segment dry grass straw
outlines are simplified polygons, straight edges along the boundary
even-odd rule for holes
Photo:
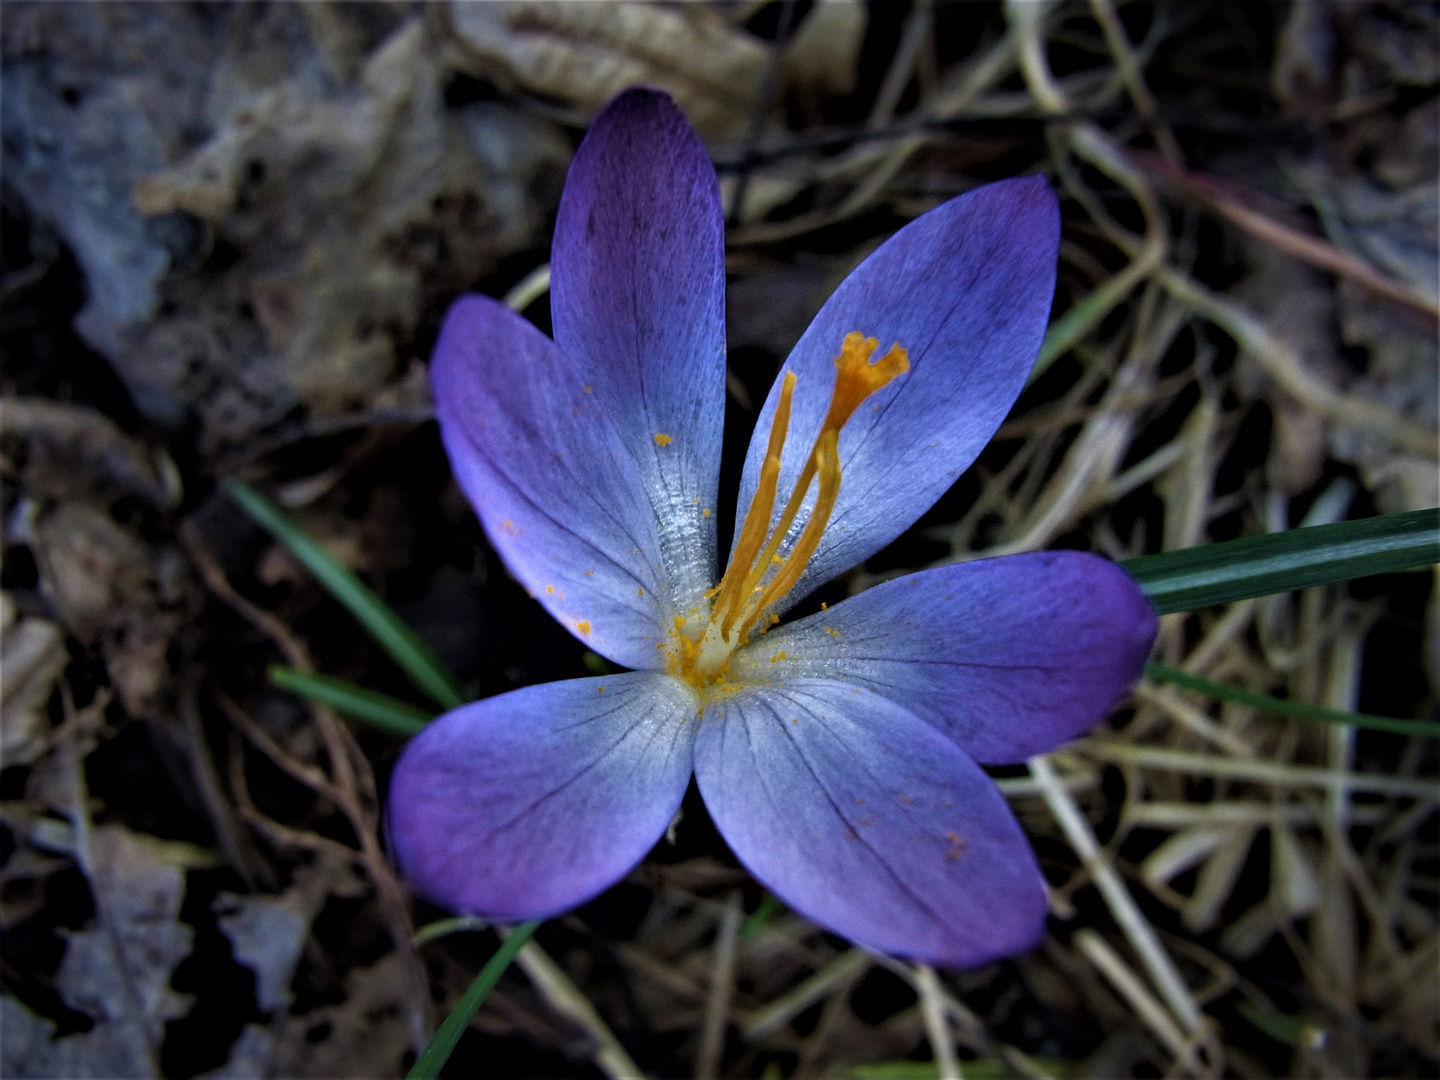
[[[1395,773],[1356,769],[1354,729],[1324,727],[1203,699],[1173,688],[1144,685],[1133,695],[1131,720],[1030,765],[1030,776],[1001,783],[1029,829],[1062,838],[1073,853],[1072,880],[1056,892],[1053,910],[1070,924],[1035,967],[1065,959],[1056,976],[1106,987],[1122,1005],[1111,1014],[1111,1034],[1126,1030],[1152,1067],[1167,1076],[1265,1075],[1253,1052],[1257,1031],[1228,1008],[1218,1017],[1206,1008],[1237,987],[1281,1020],[1297,1020],[1235,971],[1254,956],[1288,950],[1304,977],[1283,1005],[1300,1013],[1292,1065],[1299,1075],[1365,1075],[1381,1049],[1399,1043],[1435,1055],[1437,920],[1421,897],[1434,893],[1434,847],[1417,831],[1440,799],[1427,751],[1413,739]],[[1384,440],[1396,451],[1435,456],[1436,434],[1378,402],[1335,390],[1251,311],[1195,281],[1151,177],[1133,164],[1117,136],[1082,118],[1130,101],[1165,159],[1179,161],[1179,149],[1143,79],[1142,63],[1158,41],[1130,42],[1109,0],[1091,0],[1092,24],[1079,30],[1076,7],[1018,0],[1007,5],[1008,33],[924,94],[916,114],[930,121],[1020,115],[1046,118],[1051,157],[1038,163],[1059,180],[1062,194],[1089,213],[1089,229],[1127,259],[1118,272],[1104,272],[1052,338],[1044,362],[1075,345],[1089,366],[1062,399],[1014,421],[1000,433],[1019,445],[956,524],[931,533],[950,545],[949,561],[1041,547],[1080,527],[1115,558],[1139,552],[1140,538],[1120,534],[1107,512],[1117,499],[1149,484],[1163,503],[1165,549],[1204,543],[1210,522],[1236,509],[1272,528],[1278,492],[1252,487],[1225,498],[1214,496],[1214,474],[1240,431],[1235,380],[1253,365],[1276,389],[1337,425]],[[1371,615],[1339,589],[1325,588],[1165,620],[1158,652],[1167,662],[1206,677],[1341,709],[1356,705],[1360,656]],[[837,953],[799,921],[781,920],[736,950],[734,1013],[746,1041],[836,1067],[861,1040],[845,1030],[845,993],[874,960],[857,950]],[[738,246],[796,236],[895,199],[896,178],[946,135],[915,127],[890,143],[869,143],[827,162],[811,180],[822,208],[782,222],[742,221],[731,241]],[[1035,1063],[989,1035],[941,977],[923,968],[906,976],[919,990],[918,1016],[903,1013],[867,1032],[866,1056],[884,1056],[883,1035],[901,1052],[927,1037],[941,1076],[957,1075],[946,1002],[964,1012],[957,1028],[962,1052],[1001,1059],[1016,1074],[1037,1075]],[[1106,69],[1058,79],[1047,65],[1047,35],[1062,32],[1085,35],[1111,59]],[[1199,400],[1165,443],[1134,460],[1135,443],[1183,393],[1197,389]],[[1118,769],[1126,791],[1117,826],[1102,845],[1092,824],[1108,813],[1096,781],[1103,769]],[[1217,331],[1239,345],[1244,359],[1222,376],[1211,371]],[[1160,360],[1183,340],[1196,357],[1182,376],[1159,377]],[[1117,196],[1128,197],[1145,228],[1136,236],[1111,215]],[[1139,830],[1150,852],[1138,866],[1119,856]],[[667,955],[658,940],[635,944],[650,971]],[[1105,914],[1081,916],[1075,900],[1093,886]],[[823,1020],[803,1036],[790,1022],[818,1004]],[[1027,94],[994,89],[1017,69]],[[852,580],[859,589],[883,577],[861,571]],[[1254,869],[1268,862],[1268,880],[1256,887]]]

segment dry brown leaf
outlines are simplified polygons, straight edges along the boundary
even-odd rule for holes
[[[257,1003],[262,1011],[280,1013],[288,1009],[291,999],[289,986],[313,921],[338,878],[349,878],[349,869],[330,858],[322,858],[318,865],[297,871],[295,884],[278,896],[261,894],[245,896],[222,892],[215,904],[220,930],[230,941],[235,959],[252,970],[256,976],[255,990]]]
[[[404,996],[407,984],[399,956],[391,952],[371,967],[353,969],[345,979],[346,1001],[291,1019],[275,1049],[274,1075],[286,1076],[354,1077],[399,1074],[401,1057],[409,1045]]]
[[[190,953],[193,931],[178,920],[184,893],[184,874],[161,856],[161,849],[143,836],[115,825],[96,829],[89,837],[89,879],[97,910],[97,928],[71,934],[54,983],[68,1005],[95,1018],[91,1031],[52,1040],[52,1025],[11,999],[0,999],[4,1027],[0,1047],[4,1076],[90,1078],[158,1076],[156,1051],[164,1036],[164,1023],[184,1013],[188,1001],[168,987],[176,967]]]
[[[860,50],[868,24],[868,13],[865,5],[857,0],[820,0],[810,10],[785,49],[783,75],[787,83],[802,95],[810,97],[849,95],[855,88]]]
[[[26,486],[31,497],[57,499],[87,495],[97,490],[137,496],[157,509],[171,509],[178,504],[183,494],[177,468],[163,452],[153,451],[124,433],[112,420],[92,408],[40,399],[11,397],[0,400],[4,436],[25,441],[28,451],[25,468]]]
[[[7,765],[30,763],[42,747],[48,724],[48,705],[57,679],[64,670],[69,658],[62,631],[54,623],[38,618],[17,618],[13,601],[7,593],[0,593],[0,683],[0,763]]]
[[[601,4],[558,4],[542,0],[511,0],[491,3],[451,3],[446,9],[457,56],[456,63],[484,76],[498,77],[593,112],[620,91],[635,85],[655,85],[670,93],[703,136],[736,137],[746,130],[770,54],[769,45],[728,24],[718,14],[702,6],[649,3]]]
[[[538,244],[557,195],[571,147],[553,123],[494,101],[447,107],[442,90],[447,77],[429,21],[397,5],[241,6],[220,19],[180,4],[144,7],[69,4],[16,9],[7,20],[7,40],[43,42],[45,47],[6,53],[6,120],[47,137],[6,139],[6,178],[33,217],[48,224],[74,252],[86,279],[88,302],[77,323],[83,338],[112,362],[143,414],[167,426],[200,420],[202,452],[216,453],[282,421],[361,408],[399,382],[410,392],[403,404],[424,405],[425,385],[404,381],[416,329],[424,317],[495,269],[502,258]],[[67,103],[57,87],[73,87]]]
[[[134,716],[155,712],[168,687],[169,675],[166,653],[182,618],[177,603],[183,595],[184,569],[171,549],[155,551],[96,507],[86,503],[63,503],[35,521],[31,546],[40,570],[41,584],[66,628],[85,644],[98,644],[104,654],[110,679],[124,706]]]

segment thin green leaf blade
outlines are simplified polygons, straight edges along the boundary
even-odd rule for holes
[[[773,894],[766,891],[755,911],[746,916],[737,934],[742,941],[758,936],[772,918],[784,910],[784,904]]]
[[[223,481],[226,492],[251,518],[275,536],[306,569],[310,571],[331,595],[347,608],[417,685],[447,710],[457,707],[467,700],[459,684],[423,640],[350,570],[334,560],[324,548],[295,524],[269,499],[239,480],[228,478]]]
[[[272,685],[329,706],[349,716],[392,734],[408,737],[415,735],[433,719],[432,714],[393,697],[363,688],[347,681],[327,676],[311,674],[281,665],[272,665],[266,673]]]
[[[1144,674],[1154,681],[1173,684],[1216,699],[1247,705],[1276,713],[1340,725],[1346,725],[1407,735],[1435,737],[1440,736],[1440,723],[1420,720],[1406,720],[1335,710],[1311,704],[1287,700],[1202,678],[1164,664],[1152,662],[1146,664]]]
[[[1378,574],[1415,570],[1440,562],[1440,508],[1436,508],[1304,528],[1134,558],[1121,562],[1162,614],[1193,609]]]
[[[468,1024],[500,977],[538,926],[538,920],[518,925],[502,942],[498,950],[486,964],[456,1006],[441,1024],[407,1075],[407,1080],[434,1080],[454,1049]]]

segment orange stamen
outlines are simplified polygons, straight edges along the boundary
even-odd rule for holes
[[[840,355],[835,358],[836,380],[823,424],[775,528],[767,530],[776,497],[783,444],[786,439],[796,376],[790,372],[783,383],[758,483],[729,567],[718,589],[711,622],[719,619],[721,636],[727,643],[738,620],[742,641],[767,607],[784,597],[796,585],[817,549],[838,499],[841,477],[838,443],[840,431],[863,402],[909,368],[906,350],[895,343],[878,361],[869,362],[879,343],[857,331],[845,336]],[[815,504],[801,533],[786,558],[779,557],[779,548],[798,515],[811,485],[819,477]],[[779,566],[769,582],[761,585],[772,564]]]

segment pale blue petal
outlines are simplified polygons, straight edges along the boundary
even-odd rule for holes
[[[907,711],[871,691],[826,680],[799,679],[776,687],[752,687],[708,705],[695,748],[696,773],[702,795],[715,823],[743,865],[799,913],[869,949],[937,964],[966,968],[1031,947],[1043,931],[1046,903],[1045,883],[1019,826],[992,782],[957,746]]]
[[[732,658],[733,678],[742,679],[836,678],[873,689],[931,724],[978,761],[990,764],[1017,763],[1069,741],[1103,719],[1140,675],[1157,631],[1156,614],[1137,584],[1115,564],[1089,553],[1056,550],[984,560],[924,571],[879,585],[811,617],[778,627]],[[784,661],[769,662],[783,651]]]
[[[654,846],[678,809],[692,771],[696,702],[686,687],[669,677],[644,672],[533,686],[464,706],[436,720],[407,745],[392,775],[389,799],[390,833],[399,865],[418,893],[443,906],[505,923],[548,917],[580,905],[622,878]]]

